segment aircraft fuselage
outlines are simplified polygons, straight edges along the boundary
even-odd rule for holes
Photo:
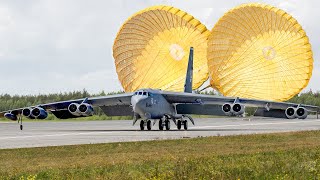
[[[135,92],[131,99],[131,103],[134,113],[139,114],[139,116],[143,119],[159,119],[165,116],[166,115],[171,117],[175,117],[176,115],[175,106],[172,104],[168,103],[166,99],[160,94],[155,90],[151,90],[143,89]]]

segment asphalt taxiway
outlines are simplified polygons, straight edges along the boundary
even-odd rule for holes
[[[177,130],[175,125],[171,123],[171,131],[159,131],[156,123],[151,131],[139,131],[139,123],[132,127],[132,120],[106,121],[78,121],[68,122],[64,121],[58,122],[24,122],[24,131],[19,130],[19,126],[16,122],[4,121],[0,121],[0,149],[31,147],[53,146],[83,144],[101,143],[138,141],[166,139],[189,138],[198,137],[249,134],[281,132],[311,130],[320,130],[320,119],[312,118],[301,120],[297,119],[293,120],[265,118],[207,118],[203,119],[195,119],[196,126],[189,124],[189,131]]]

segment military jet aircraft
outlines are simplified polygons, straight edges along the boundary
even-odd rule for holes
[[[193,49],[191,46],[189,57],[187,72],[185,81],[184,92],[173,92],[154,89],[140,89],[135,92],[122,94],[88,98],[43,104],[6,111],[0,113],[0,117],[4,117],[14,121],[18,120],[21,131],[23,128],[21,115],[31,119],[43,119],[47,118],[49,112],[61,119],[75,118],[93,115],[94,111],[93,106],[99,106],[107,116],[122,116],[133,115],[133,126],[140,119],[140,130],[151,130],[154,125],[158,123],[158,130],[170,130],[170,122],[173,122],[179,130],[183,128],[184,130],[188,130],[188,122],[195,123],[190,114],[209,115],[217,115],[240,116],[244,114],[246,106],[257,107],[258,109],[255,115],[260,116],[285,118],[292,119],[296,118],[303,119],[307,117],[309,112],[319,112],[319,107],[315,106],[282,102],[276,102],[241,98],[237,97],[229,97],[210,95],[196,94],[192,92],[193,64]]]

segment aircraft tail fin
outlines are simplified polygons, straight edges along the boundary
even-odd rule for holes
[[[192,93],[192,89],[193,73],[193,47],[190,47],[190,51],[189,55],[188,66],[186,76],[184,88],[184,92],[188,93]]]

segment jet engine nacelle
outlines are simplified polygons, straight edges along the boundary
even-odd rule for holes
[[[223,105],[222,108],[222,109],[225,114],[231,116],[229,115],[234,115],[236,116],[244,114],[245,110],[245,106],[238,103],[231,104],[227,103]]]
[[[79,107],[79,104],[75,103],[71,103],[68,107],[68,110],[72,115],[76,116],[80,116],[81,114],[78,107]]]
[[[81,115],[86,116],[92,116],[94,111],[92,105],[91,105],[87,103],[83,103],[79,105],[78,108],[78,109],[81,114]]]
[[[233,104],[231,112],[235,115],[240,115],[244,114],[245,110],[245,106],[238,103],[234,103],[236,104]]]
[[[35,107],[37,108],[32,109],[31,113],[32,117],[36,118],[37,119],[44,119],[48,117],[48,115],[47,111],[40,107]]]
[[[232,115],[231,111],[232,107],[232,105],[228,103],[224,104],[222,107],[222,111],[228,116]]]
[[[296,117],[300,119],[306,119],[308,115],[308,112],[306,108],[300,107],[297,109],[296,108],[295,115]]]
[[[30,119],[34,119],[36,117],[33,117],[32,113],[31,113],[33,109],[31,108],[24,108],[22,111],[22,115]]]
[[[16,121],[18,119],[16,115],[11,113],[6,113],[5,112],[4,117],[13,121]]]
[[[300,107],[296,108],[292,107],[288,107],[285,112],[286,117],[289,119],[294,119],[296,118],[303,119],[307,118],[308,114],[308,112],[306,108]]]
[[[296,108],[292,107],[288,107],[285,111],[285,114],[288,119],[295,119],[296,118],[295,111],[296,113]]]

